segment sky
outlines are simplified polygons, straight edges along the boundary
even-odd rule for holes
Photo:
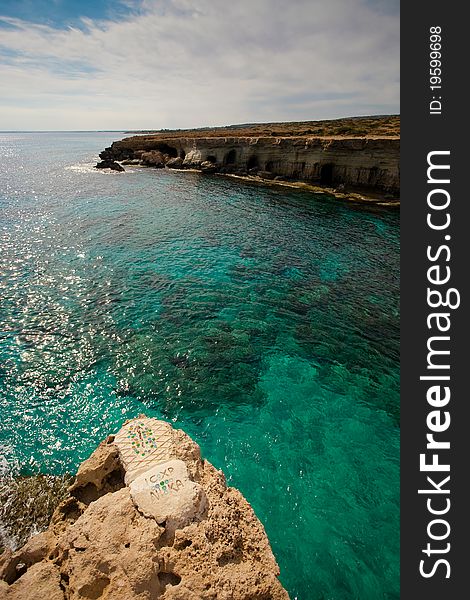
[[[399,107],[399,0],[0,0],[0,130],[111,130],[181,128],[257,122],[311,120],[375,114],[398,114]]]

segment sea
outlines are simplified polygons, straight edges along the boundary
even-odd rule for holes
[[[95,170],[98,153],[125,132],[45,132],[41,133],[0,133],[0,470],[10,475],[73,473],[105,436],[118,430],[124,421],[142,414],[167,420],[199,443],[203,456],[226,474],[228,484],[242,491],[265,527],[281,571],[280,578],[293,600],[364,600],[399,599],[399,211],[357,204],[320,194],[215,175],[129,167],[122,173]]]

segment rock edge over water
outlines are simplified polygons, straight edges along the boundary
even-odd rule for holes
[[[102,164],[137,164],[158,168],[196,169],[208,173],[214,173],[257,176],[263,179],[279,179],[285,181],[295,181],[335,188],[347,186],[352,190],[368,190],[389,194],[396,197],[399,193],[399,162],[400,140],[396,137],[325,137],[303,136],[277,137],[268,136],[254,137],[231,136],[223,137],[190,137],[183,134],[179,137],[167,137],[163,134],[134,136],[117,141],[100,153]]]
[[[143,599],[288,600],[288,595],[278,580],[279,570],[263,527],[240,492],[227,486],[223,474],[201,457],[199,447],[183,431],[175,429],[163,422],[142,417],[126,423],[117,436],[109,436],[80,467],[66,498],[57,508],[47,530],[33,537],[17,552],[6,551],[0,558],[0,598],[7,600],[30,600],[41,598],[52,600],[106,599],[121,600]],[[132,454],[145,426],[150,441],[145,440],[147,454],[151,455],[147,471],[137,470]],[[153,440],[151,429],[160,428]],[[146,472],[150,488],[143,485]]]

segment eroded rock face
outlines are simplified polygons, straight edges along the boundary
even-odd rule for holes
[[[58,506],[47,531],[35,536],[16,553],[5,552],[0,559],[0,598],[8,600],[56,600],[111,599],[115,600],[150,599],[275,600],[289,598],[278,579],[279,571],[263,527],[247,502],[237,490],[227,487],[223,474],[201,458],[199,448],[186,434],[159,421],[142,418],[128,423],[118,436],[108,438],[81,466],[67,498]],[[139,431],[150,430],[143,457],[147,470],[135,469],[128,487],[124,480],[128,474],[123,463],[129,467],[128,443],[122,444],[130,430]],[[159,438],[153,431],[170,432],[170,442],[162,435],[163,452],[158,455]],[[169,460],[157,461],[169,455]],[[155,462],[146,460],[153,455]]]
[[[115,142],[99,155],[104,159],[122,160],[126,158],[140,158],[144,165],[162,167],[166,165],[170,167],[195,168],[207,173],[260,174],[263,179],[279,178],[333,187],[340,185],[377,190],[398,194],[400,185],[399,158],[400,139],[396,138],[345,138],[304,136],[298,137],[186,137],[165,137],[161,135],[129,137]]]

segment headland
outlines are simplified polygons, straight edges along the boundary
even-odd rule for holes
[[[230,175],[279,184],[285,184],[315,191],[326,191],[340,197],[351,197],[356,200],[372,200],[382,204],[397,204],[399,195],[399,152],[400,144],[398,116],[378,116],[322,121],[244,125],[188,130],[165,130],[141,133],[115,142],[100,154],[101,161],[96,167],[124,170],[126,165],[176,169],[196,169],[204,173]]]

